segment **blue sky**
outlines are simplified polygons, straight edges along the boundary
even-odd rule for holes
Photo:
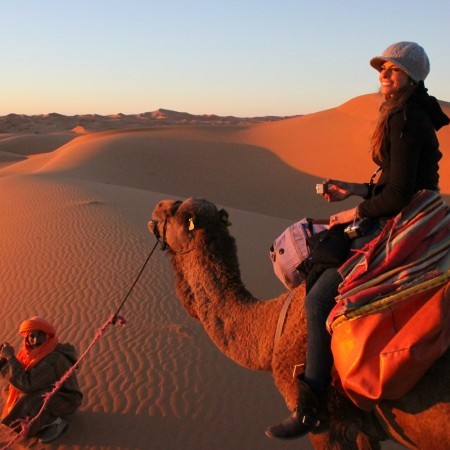
[[[450,101],[450,1],[384,0],[369,2],[361,0],[163,0],[15,0],[1,3],[0,116],[10,113],[37,114],[55,112],[68,115],[94,113],[100,114],[137,113],[163,108],[199,114],[250,116],[306,114],[337,106],[356,96],[376,91],[378,86],[377,72],[368,65],[369,58],[380,54],[389,44],[402,40],[416,41],[424,47],[430,57],[431,71],[426,83],[430,93],[441,100]]]

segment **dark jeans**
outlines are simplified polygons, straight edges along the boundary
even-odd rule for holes
[[[331,337],[326,328],[326,320],[331,310],[335,304],[335,298],[338,293],[338,286],[343,280],[338,272],[337,268],[329,268],[323,272],[307,294],[305,300],[305,304],[307,323],[307,341],[306,368],[303,379],[311,388],[316,394],[320,395],[325,392],[331,380],[331,371],[333,360],[331,349]],[[366,235],[355,239],[352,243],[351,249],[357,249],[361,248],[380,233],[381,229],[379,225],[375,225],[373,229]]]

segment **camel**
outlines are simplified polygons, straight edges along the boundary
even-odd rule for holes
[[[265,300],[257,299],[246,289],[241,279],[235,239],[229,233],[228,213],[205,200],[189,198],[184,201],[163,200],[157,204],[153,211],[149,227],[170,255],[175,277],[176,293],[189,315],[200,321],[211,340],[226,356],[245,368],[271,372],[277,387],[290,410],[294,407],[297,393],[292,373],[293,367],[305,364],[306,344],[306,326],[303,301],[306,287],[302,284],[295,289],[286,317],[282,334],[275,344],[274,337],[280,312],[288,293],[283,294],[277,298]],[[409,449],[450,449],[450,390],[447,383],[450,378],[450,351],[447,350],[410,392],[400,399],[381,402],[374,411],[368,413],[361,410],[330,386],[328,405],[330,420],[329,429],[320,434],[310,434],[309,438],[316,449],[381,449],[381,441],[392,439]]]

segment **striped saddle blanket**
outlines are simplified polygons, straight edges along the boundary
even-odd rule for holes
[[[339,388],[360,408],[369,410],[382,399],[397,399],[406,394],[420,379],[437,359],[447,351],[450,345],[450,272],[444,263],[449,261],[450,235],[450,211],[437,193],[430,191],[420,191],[413,199],[411,203],[386,225],[381,234],[338,269],[345,278],[340,287],[336,305],[328,317],[327,326],[332,336],[332,348],[336,373],[334,379],[335,386]]]
[[[450,209],[436,191],[422,190],[417,193],[409,204],[396,216],[387,223],[380,234],[363,248],[358,251],[338,269],[344,280],[339,287],[339,294],[336,299],[336,304],[328,318],[327,326],[330,331],[332,322],[339,316],[392,293],[422,282],[439,275],[438,264],[448,254],[450,247]]]

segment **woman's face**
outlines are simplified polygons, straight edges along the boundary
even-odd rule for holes
[[[37,347],[41,345],[45,342],[46,338],[46,334],[42,331],[32,331],[28,333],[27,338],[28,344],[33,348]]]
[[[404,87],[408,86],[410,82],[410,78],[404,71],[391,62],[387,61],[382,65],[379,77],[381,88],[381,93],[388,97],[393,97],[397,92],[402,90]]]

